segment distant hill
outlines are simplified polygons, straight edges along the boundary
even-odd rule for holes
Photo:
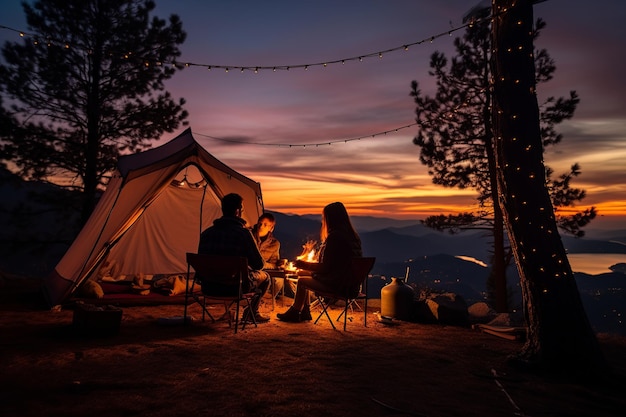
[[[408,267],[408,283],[417,289],[437,291],[451,291],[463,296],[469,304],[479,301],[485,301],[486,281],[489,274],[489,268],[470,261],[460,259],[452,255],[440,253],[440,254],[418,256],[403,262],[381,262],[377,261],[372,271],[373,275],[380,275],[385,278],[379,282],[373,280],[370,284],[369,292],[372,297],[380,297],[380,289],[394,277],[404,278]],[[511,285],[515,285],[517,278],[515,271],[511,271]]]
[[[586,232],[586,237],[590,239],[604,240],[620,242],[626,246],[626,229],[617,227],[610,229],[597,229],[593,228],[593,222],[590,227]]]
[[[582,238],[576,238],[568,236],[563,236],[562,240],[565,247],[569,253],[622,253],[626,254],[626,244],[621,243],[613,240],[606,240]]]
[[[270,212],[275,216],[276,224],[274,235],[281,243],[280,253],[282,258],[293,260],[302,253],[302,245],[309,240],[319,241],[319,237],[321,224],[319,219],[294,215],[287,215],[277,212]]]
[[[427,233],[428,228],[422,225],[418,219],[408,220],[401,220],[368,216],[352,216],[351,219],[354,227],[361,232],[365,232],[386,229],[413,229],[413,228],[422,230],[422,234]]]
[[[377,219],[369,217],[352,216],[352,221],[361,237],[364,253],[369,256],[376,256],[378,262],[402,262],[416,257],[439,254],[460,255],[469,256],[490,263],[490,235],[484,231],[468,231],[453,235],[443,232],[438,232],[424,226],[418,220],[412,221],[388,219]],[[302,245],[306,240],[319,240],[320,216],[285,215],[277,212],[272,212],[277,220],[275,235],[281,242],[282,257],[292,259],[301,253]],[[562,241],[568,253],[626,253],[626,245],[614,241],[571,237],[563,234]],[[375,226],[384,226],[379,229]]]
[[[76,194],[50,184],[39,182],[26,182],[4,168],[0,168],[0,272],[32,276],[42,276],[48,274],[59,261],[79,231],[71,225],[77,225],[77,212],[72,207]]]
[[[382,262],[402,261],[418,257],[439,254],[447,254],[455,256],[462,255],[472,257],[488,263],[489,259],[489,237],[478,233],[455,235],[433,232],[419,236],[412,236],[405,234],[399,234],[388,229],[373,232],[361,233],[364,253],[375,255]]]

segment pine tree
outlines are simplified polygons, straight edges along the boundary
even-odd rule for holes
[[[27,180],[40,180],[64,185],[81,192],[81,220],[86,221],[95,204],[98,189],[105,183],[120,154],[137,152],[145,149],[164,132],[173,132],[187,118],[187,112],[183,109],[184,99],[174,100],[164,87],[164,82],[183,66],[172,65],[180,54],[179,46],[186,38],[179,16],[170,15],[169,22],[149,15],[156,6],[151,0],[39,0],[32,4],[24,2],[23,6],[27,19],[28,31],[22,42],[6,43],[1,51],[6,64],[0,65],[0,92],[4,97],[3,104],[9,106],[1,112],[0,124],[12,127],[0,133],[0,148],[3,164]]]
[[[476,212],[430,216],[422,222],[430,227],[455,233],[468,229],[479,229],[488,231],[491,235],[493,248],[490,275],[487,280],[489,298],[495,301],[496,311],[508,312],[506,277],[506,270],[512,256],[506,245],[502,214],[498,206],[492,203],[497,200],[498,192],[493,148],[490,80],[492,76],[489,65],[491,56],[490,24],[488,19],[480,19],[468,26],[463,38],[455,38],[454,45],[457,55],[449,61],[442,52],[435,52],[431,57],[429,74],[436,78],[437,93],[433,98],[422,94],[416,81],[412,81],[411,94],[416,104],[416,119],[420,130],[413,141],[420,149],[420,161],[428,167],[433,183],[447,187],[472,188],[478,191]],[[579,101],[577,94],[573,90],[568,98],[549,97],[542,105],[541,124],[542,141],[545,148],[561,142],[562,136],[556,132],[555,125],[572,117]],[[554,180],[550,177],[554,172],[548,168],[547,175],[555,207],[568,207],[585,198],[585,192],[571,187],[571,179],[580,174],[580,168],[576,163],[569,172]],[[585,235],[581,229],[596,216],[594,207],[572,215],[558,216],[559,225],[566,231],[576,236]],[[536,77],[539,83],[551,80],[556,68],[546,49],[536,51]],[[532,37],[537,38],[546,24],[541,20],[537,20]]]

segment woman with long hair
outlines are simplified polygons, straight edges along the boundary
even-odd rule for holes
[[[283,313],[278,313],[277,318],[282,321],[291,322],[300,322],[312,319],[309,306],[309,291],[335,291],[340,292],[344,290],[346,278],[350,276],[352,258],[362,256],[361,241],[351,222],[345,206],[340,202],[334,202],[324,207],[322,214],[322,224],[320,234],[321,247],[319,251],[318,262],[309,262],[301,260],[295,261],[295,267],[307,271],[309,276],[299,276],[294,301],[291,307]]]

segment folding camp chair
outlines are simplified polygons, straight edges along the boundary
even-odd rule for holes
[[[209,316],[213,322],[217,321],[207,309],[208,304],[223,304],[225,308],[225,314],[232,329],[232,320],[230,312],[231,307],[236,304],[234,333],[237,333],[239,322],[239,314],[241,301],[247,308],[248,313],[252,312],[252,301],[257,294],[253,291],[247,291],[245,283],[248,279],[248,267],[246,257],[228,256],[187,253],[186,257],[188,265],[187,276],[187,282],[185,294],[184,323],[187,323],[187,306],[196,302],[202,307],[202,320],[205,321],[205,315]],[[244,329],[248,319],[252,320],[253,324],[257,327],[254,314],[247,314],[251,317],[244,317],[242,329]],[[202,291],[193,291],[196,283],[201,286]],[[191,268],[196,272],[191,279]]]
[[[364,312],[364,326],[367,326],[367,286],[369,273],[373,267],[376,257],[364,257],[362,258],[353,258],[351,265],[351,275],[346,279],[345,292],[319,291],[315,291],[316,300],[322,310],[314,323],[316,324],[323,315],[326,315],[334,330],[336,328],[328,312],[329,304],[327,300],[332,299],[344,301],[345,305],[341,314],[337,318],[338,322],[343,315],[344,321],[344,331],[346,330],[348,309],[352,310],[354,306],[358,306],[358,300],[364,300],[364,306],[362,309]],[[358,287],[358,290],[353,290]]]

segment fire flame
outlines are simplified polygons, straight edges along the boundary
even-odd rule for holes
[[[297,257],[298,260],[304,260],[307,262],[314,262],[315,260],[315,251],[313,248],[312,250],[305,254],[303,254]]]

